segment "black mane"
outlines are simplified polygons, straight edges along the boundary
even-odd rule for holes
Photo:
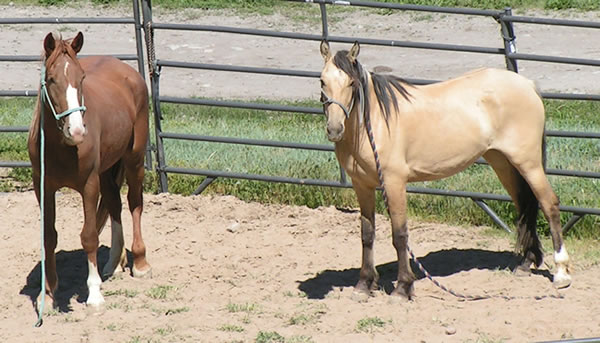
[[[394,91],[395,88],[401,94],[403,98],[409,101],[411,95],[403,84],[411,85],[408,81],[396,76],[371,73],[372,80],[376,97],[383,115],[387,123],[391,109],[390,103],[393,105],[395,110],[398,111],[397,97]],[[342,50],[337,52],[333,59],[334,64],[340,69],[350,76],[353,81],[353,93],[354,99],[358,99],[359,87],[362,87],[364,94],[368,95],[369,87],[367,80],[367,75],[362,66],[357,60],[353,62],[349,59],[347,50]],[[365,116],[369,115],[369,98],[365,95],[364,99]]]

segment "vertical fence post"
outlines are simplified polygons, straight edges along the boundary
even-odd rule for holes
[[[151,0],[142,0],[143,28],[144,26],[147,54],[148,66],[151,84],[152,107],[154,114],[154,119],[156,143],[156,158],[157,162],[156,169],[159,185],[159,192],[168,192],[168,187],[167,176],[165,170],[165,162],[164,147],[161,135],[161,121],[162,117],[159,98],[159,84],[160,70],[157,69],[154,44],[152,22],[152,11]]]
[[[322,26],[322,40],[328,40],[329,33],[328,30],[328,25],[327,16],[326,5],[325,3],[319,3],[321,16]],[[343,184],[347,184],[347,177],[345,171],[338,161],[338,166],[340,173],[340,183]]]
[[[144,44],[142,36],[142,24],[140,16],[140,11],[139,0],[132,0],[133,6],[133,14],[135,25],[135,38],[136,44],[137,58],[138,70],[142,77],[146,80],[145,72],[144,67]],[[149,134],[146,145],[145,166],[145,170],[151,170],[153,165],[152,160],[152,147],[150,138]]]
[[[512,16],[512,9],[508,7],[504,9],[504,13],[500,15],[499,21],[501,26],[501,34],[503,39],[504,45],[504,50],[507,69],[512,70],[510,71],[518,72],[517,59],[510,57],[510,54],[516,53],[516,46],[515,42],[516,38],[513,27],[512,22],[503,20],[503,16]]]

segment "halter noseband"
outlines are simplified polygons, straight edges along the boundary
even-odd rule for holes
[[[84,98],[82,93],[81,100],[81,106],[69,109],[59,114],[57,114],[48,93],[47,87],[47,83],[45,79],[46,77],[46,69],[45,64],[42,64],[41,71],[41,88],[42,94],[41,92],[42,102],[46,100],[50,107],[54,116],[57,121],[73,113],[78,111],[85,112],[86,108],[84,105]]]

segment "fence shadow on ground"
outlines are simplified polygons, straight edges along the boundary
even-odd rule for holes
[[[518,255],[509,251],[498,252],[476,249],[446,249],[429,253],[425,256],[417,259],[433,277],[443,277],[474,269],[497,270],[514,269],[522,258]],[[328,270],[318,273],[315,277],[299,282],[298,289],[304,292],[311,299],[322,299],[336,287],[353,287],[358,281],[360,268],[352,268],[341,270]],[[397,276],[397,263],[393,261],[376,267],[380,276],[379,285],[386,293],[390,294]],[[417,278],[422,280],[425,276],[411,259],[411,267]],[[537,271],[533,273],[552,280],[552,275],[547,271]]]

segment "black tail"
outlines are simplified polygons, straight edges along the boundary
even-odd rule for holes
[[[533,262],[538,267],[543,263],[543,254],[541,248],[541,244],[538,237],[536,228],[539,203],[527,181],[520,174],[518,175],[519,183],[518,203],[519,209],[519,215],[516,226],[518,230],[517,241],[517,248],[518,252],[522,253],[526,261]],[[542,138],[542,160],[544,171],[546,168],[546,143],[544,134]]]

